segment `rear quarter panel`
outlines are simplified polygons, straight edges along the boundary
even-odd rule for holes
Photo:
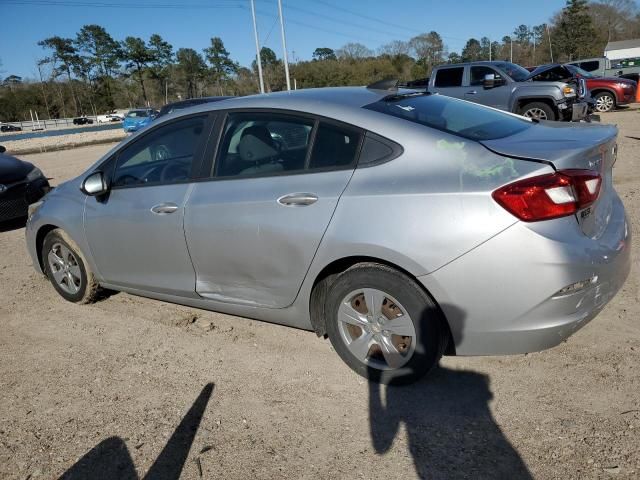
[[[476,142],[401,120],[392,119],[404,124],[393,139],[404,147],[404,154],[389,162],[377,166],[357,168],[339,203],[338,207],[317,253],[314,271],[337,259],[352,256],[366,256],[382,259],[397,265],[416,276],[432,272],[477,246],[515,223],[516,219],[493,201],[490,192],[516,178],[552,171],[550,167],[541,163],[510,159],[493,153]]]

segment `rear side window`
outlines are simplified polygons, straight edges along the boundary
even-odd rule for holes
[[[309,166],[310,169],[327,168],[339,168],[352,165],[356,158],[360,142],[360,134],[357,130],[353,130],[320,122],[316,136]]]
[[[364,107],[369,109],[460,136],[469,139],[478,141],[502,138],[524,131],[532,126],[532,122],[526,119],[473,103],[467,102],[442,95],[418,94],[411,94],[397,96],[375,102]]]
[[[448,87],[458,87],[462,86],[462,82],[464,70],[464,67],[456,67],[454,68],[445,68],[439,69],[436,73],[435,83],[435,87],[445,88]]]
[[[591,72],[595,71],[599,69],[599,61],[588,61],[584,62],[579,62],[579,67],[587,71],[587,72]]]

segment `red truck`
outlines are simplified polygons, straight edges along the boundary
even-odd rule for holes
[[[551,64],[527,68],[532,72],[529,78],[533,81],[565,81],[569,78],[584,78],[588,89],[595,104],[595,110],[601,113],[610,111],[619,106],[635,102],[636,98],[637,83],[633,80],[617,77],[601,77],[588,72],[574,65],[566,64]]]

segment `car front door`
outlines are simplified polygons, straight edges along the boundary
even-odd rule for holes
[[[466,92],[464,98],[466,100],[504,110],[509,110],[508,104],[510,96],[509,88],[504,77],[496,70],[488,66],[482,65],[470,65],[469,83],[469,87],[465,88]],[[495,79],[495,86],[491,88],[484,88],[484,79],[486,75],[494,75]]]
[[[279,112],[231,112],[226,118],[212,175],[208,181],[198,182],[191,193],[185,209],[185,231],[190,254],[196,271],[196,291],[202,296],[216,301],[281,308],[293,303],[340,198],[352,175],[360,148],[362,134],[359,129],[303,116]]]
[[[110,180],[110,190],[104,198],[87,197],[85,207],[85,231],[98,271],[104,282],[112,285],[170,294],[194,296],[195,275],[186,244],[183,227],[184,207],[189,190],[193,166],[199,162],[210,120],[206,114],[179,119],[152,129],[114,155],[104,166],[105,174]]]

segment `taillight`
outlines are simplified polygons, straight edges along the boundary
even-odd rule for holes
[[[502,187],[493,192],[492,196],[496,202],[519,219],[527,222],[531,222],[556,218],[571,215],[595,202],[599,194],[602,180],[598,173],[590,170],[576,170],[570,169],[520,180]]]

